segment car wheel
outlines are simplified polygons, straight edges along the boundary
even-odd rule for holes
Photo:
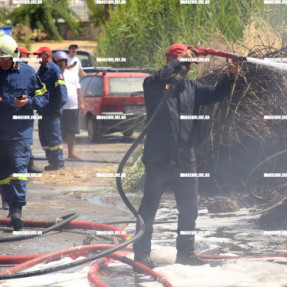
[[[123,133],[124,137],[131,137],[132,136],[134,132],[134,128],[130,128],[128,129],[124,132]]]
[[[88,137],[91,142],[95,142],[100,140],[101,136],[101,132],[99,123],[96,121],[91,117],[88,120],[87,126],[88,132]]]

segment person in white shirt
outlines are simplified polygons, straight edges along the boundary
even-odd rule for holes
[[[66,85],[68,92],[68,99],[66,104],[64,105],[63,110],[62,132],[67,144],[68,148],[68,159],[83,159],[83,158],[75,154],[75,134],[80,134],[79,123],[79,113],[83,114],[85,110],[81,88],[78,80],[78,76],[73,72],[67,69],[66,70],[68,59],[68,57],[64,51],[58,51],[53,55],[53,59],[63,72],[64,77]]]
[[[67,65],[66,69],[70,70],[78,76],[79,73],[82,77],[83,77],[87,75],[88,74],[84,72],[82,68],[81,61],[76,56],[78,47],[79,46],[75,44],[71,44],[68,49],[69,49],[69,53]]]

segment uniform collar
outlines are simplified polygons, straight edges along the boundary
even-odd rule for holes
[[[14,67],[10,68],[9,70],[13,72],[20,72],[21,64],[22,63],[17,61]],[[13,64],[14,66],[14,63]]]
[[[41,65],[39,69],[39,71],[42,70],[47,69],[51,66],[48,65],[50,64],[48,63],[43,66]]]

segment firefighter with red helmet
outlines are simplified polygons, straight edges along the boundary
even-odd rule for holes
[[[48,91],[49,91],[49,105],[39,113],[44,117],[39,122],[39,136],[42,147],[45,151],[49,164],[44,170],[57,170],[63,168],[65,162],[63,156],[63,145],[61,131],[61,115],[63,106],[67,101],[68,96],[63,74],[59,67],[52,61],[52,52],[49,47],[40,47],[35,53],[41,61],[41,65],[37,73],[43,83],[45,83]]]
[[[185,44],[174,44],[167,50],[167,64],[160,69],[157,73],[146,78],[143,85],[147,116],[147,121],[151,118],[164,95],[164,90],[168,89],[176,75],[181,71],[184,64],[187,68],[183,74],[184,79],[178,83],[167,99],[165,104],[159,112],[158,116],[147,134],[144,147],[143,159],[146,174],[143,198],[139,209],[139,213],[145,222],[145,230],[143,235],[134,245],[135,260],[152,268],[154,264],[150,258],[153,224],[161,196],[167,186],[171,187],[174,192],[178,211],[178,224],[176,244],[177,251],[176,264],[196,265],[204,263],[194,255],[194,234],[195,224],[198,214],[197,194],[198,190],[198,177],[181,177],[181,174],[196,174],[196,159],[193,147],[193,120],[182,120],[180,116],[185,115],[193,116],[198,114],[200,105],[204,105],[216,102],[230,94],[232,84],[239,71],[238,64],[230,64],[227,70],[227,74],[216,87],[203,85],[197,81],[191,81],[187,77],[191,62],[182,63],[185,58],[192,60],[195,56],[196,51],[189,49]],[[140,225],[137,224],[137,231]]]

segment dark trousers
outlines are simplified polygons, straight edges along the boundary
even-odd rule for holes
[[[146,175],[144,191],[144,195],[139,209],[139,213],[142,217],[145,223],[145,231],[143,236],[138,241],[134,243],[134,248],[135,258],[139,258],[145,255],[149,255],[151,251],[151,241],[155,216],[158,208],[161,196],[167,186],[170,186],[174,192],[178,211],[178,224],[176,246],[178,251],[187,254],[192,254],[194,251],[194,235],[180,235],[180,231],[193,231],[195,227],[195,222],[198,215],[198,204],[197,200],[198,186],[198,178],[180,177],[180,173],[196,173],[196,167],[172,165],[164,166],[146,165]],[[137,225],[137,231],[139,228],[138,223]]]
[[[8,202],[9,206],[14,205],[21,205],[21,206],[26,204],[26,194],[27,190],[26,186],[27,182],[27,168],[31,155],[31,139],[20,139],[18,140],[0,141],[0,180],[1,192],[4,199]]]
[[[52,115],[46,115],[46,114],[42,116],[42,119],[38,123],[39,131],[39,135],[41,146],[45,150],[46,156],[50,165],[60,167],[64,166],[63,149],[62,137],[61,132],[61,121],[60,117],[55,117]]]

